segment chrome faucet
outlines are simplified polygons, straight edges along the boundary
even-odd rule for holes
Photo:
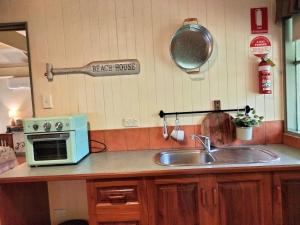
[[[193,134],[192,136],[191,134],[191,139],[194,140],[198,140],[204,147],[206,152],[207,151],[209,154],[211,151],[211,147],[210,147],[211,145],[210,138],[207,136]]]

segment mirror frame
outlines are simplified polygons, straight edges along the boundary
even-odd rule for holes
[[[28,32],[28,26],[27,22],[14,22],[10,23],[0,23],[0,32],[3,31],[12,31],[25,30],[26,32],[26,39],[28,51],[28,60],[29,74],[31,90],[32,111],[32,117],[35,117],[35,107],[33,91],[32,71],[31,66],[30,48]]]

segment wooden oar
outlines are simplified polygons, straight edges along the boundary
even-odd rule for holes
[[[53,79],[54,75],[73,74],[87,74],[95,77],[98,76],[106,76],[121,75],[125,75],[138,74],[140,71],[140,65],[138,60],[136,59],[129,59],[125,60],[121,60],[99,61],[95,61],[88,64],[82,67],[66,68],[53,68],[53,65],[49,63],[46,64],[46,71],[45,76],[47,77],[48,81],[53,81]]]

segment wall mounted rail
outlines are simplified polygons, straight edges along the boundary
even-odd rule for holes
[[[167,116],[176,116],[180,115],[197,114],[211,113],[226,112],[243,111],[245,111],[246,114],[250,112],[253,108],[252,108],[248,105],[246,105],[245,108],[239,109],[234,109],[216,110],[198,111],[194,111],[176,112],[165,112],[162,110],[160,110],[159,114],[160,118],[163,118]]]

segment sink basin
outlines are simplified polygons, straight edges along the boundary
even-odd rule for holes
[[[279,157],[274,153],[269,150],[265,147],[261,146],[238,146],[234,147],[229,147],[212,150],[212,154],[215,159],[215,162],[220,163],[253,163],[268,162],[273,161],[279,159]]]
[[[200,150],[177,150],[173,151],[166,151],[156,154],[155,158],[155,162],[158,164],[166,166],[180,166],[195,165],[199,165],[210,164],[214,162],[214,158],[209,154],[204,151]]]
[[[209,153],[203,150],[182,150],[164,151],[156,154],[155,158],[155,162],[160,165],[169,166],[194,166],[198,165],[221,164],[234,164],[241,163],[239,164],[252,163],[258,163],[274,161],[280,158],[274,153],[262,146],[237,146],[235,147],[218,148],[213,150]]]

